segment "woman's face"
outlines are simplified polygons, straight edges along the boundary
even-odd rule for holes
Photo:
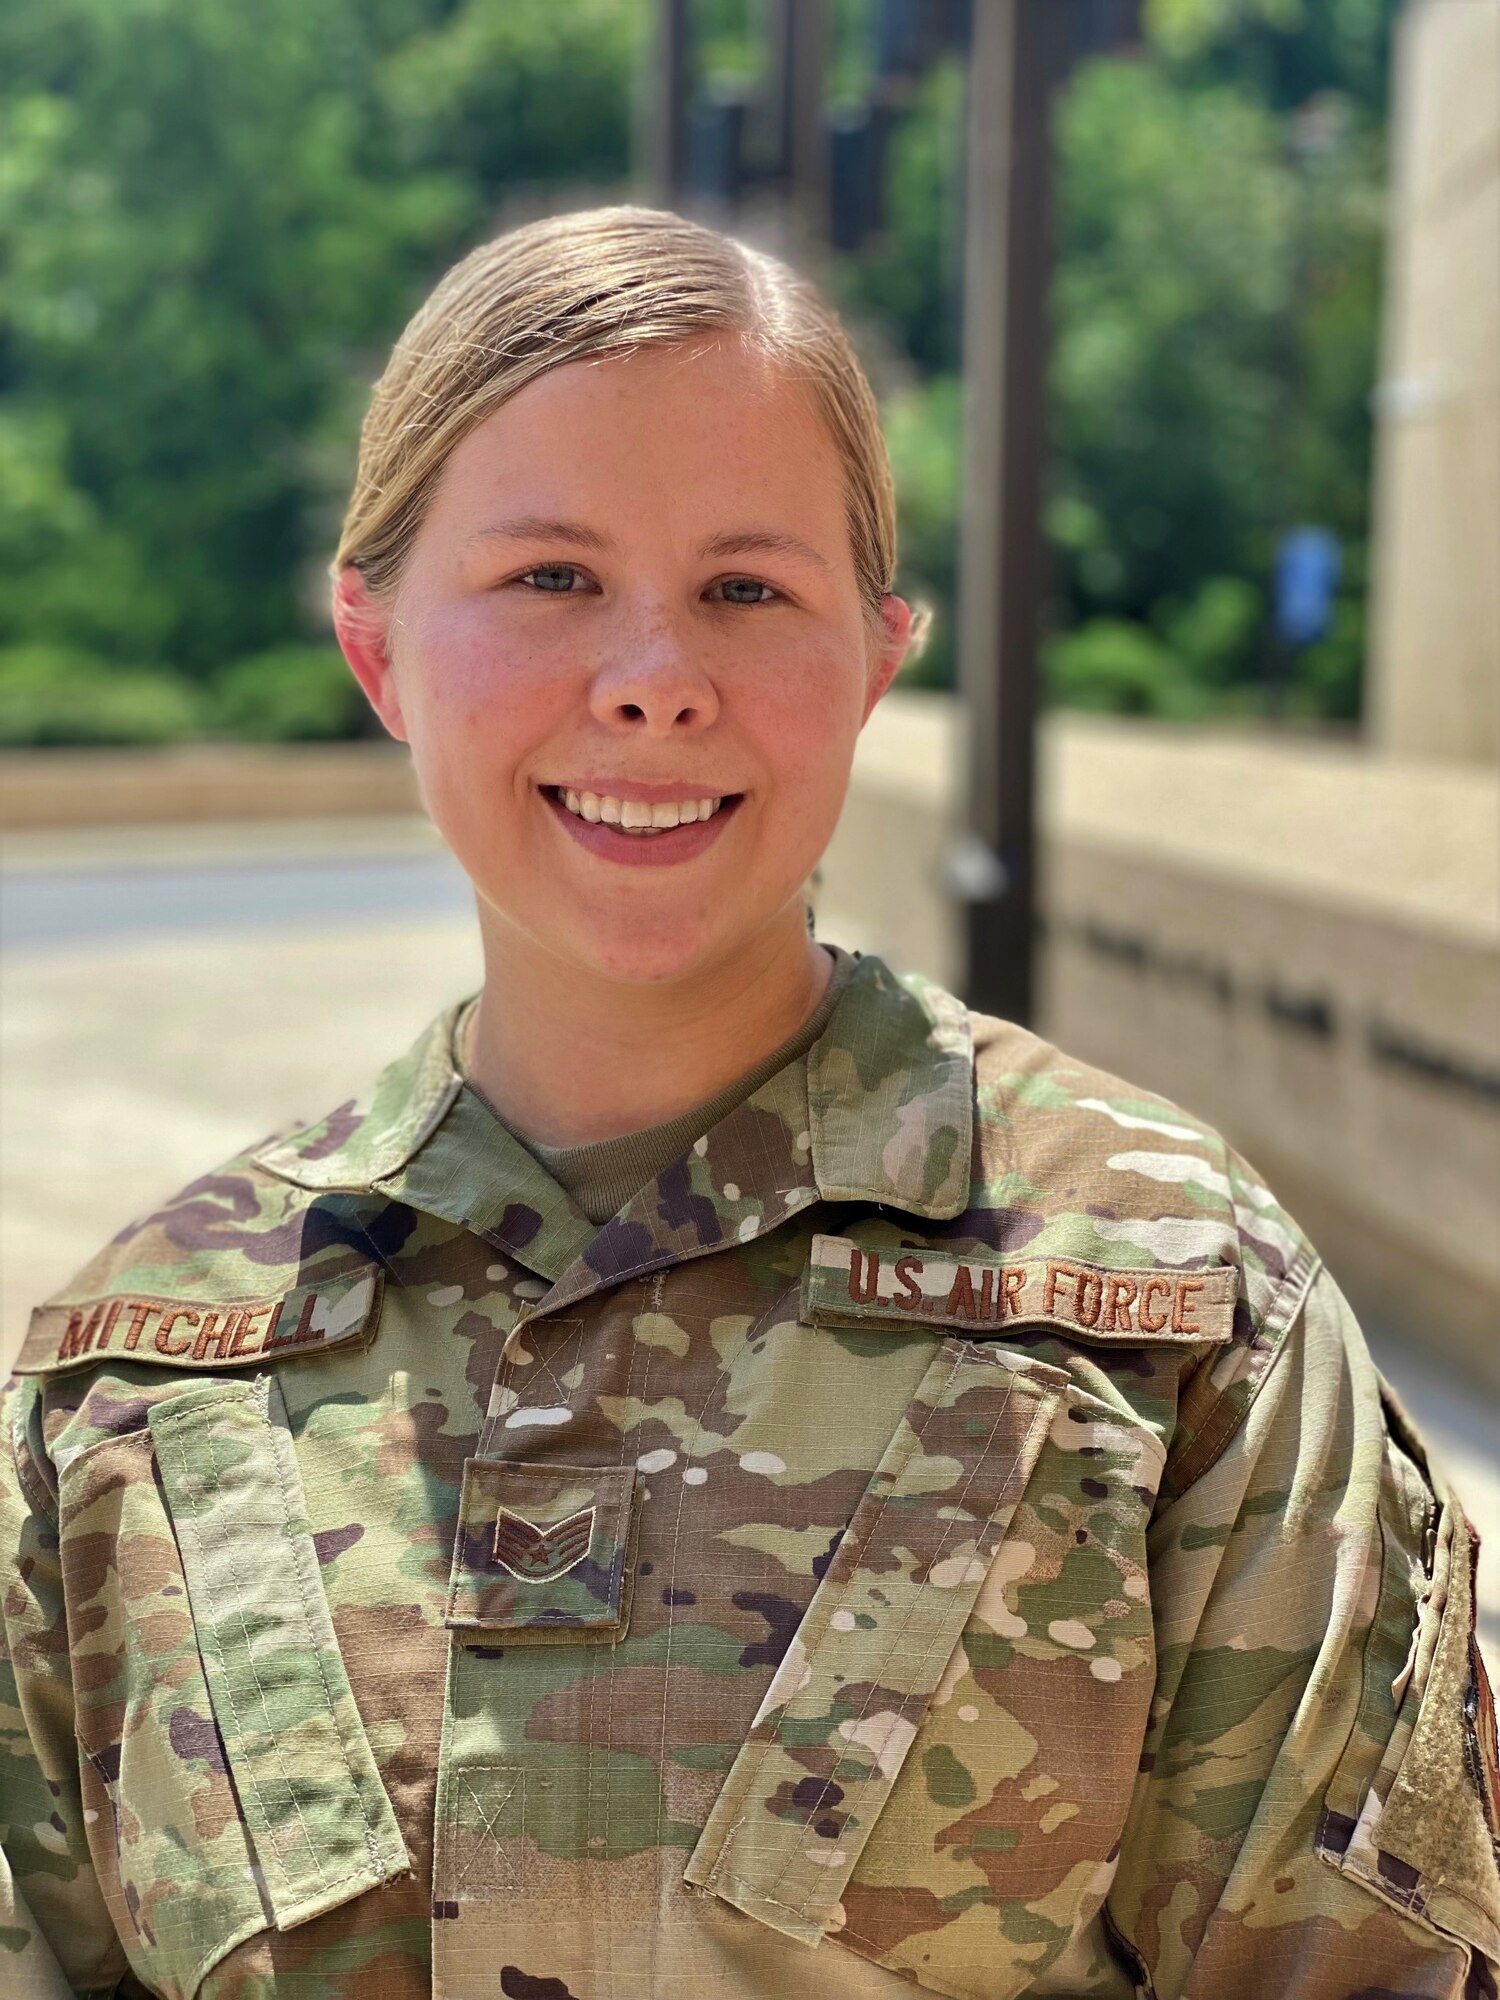
[[[857,587],[845,510],[845,476],[831,438],[803,394],[733,337],[565,365],[535,380],[467,435],[448,458],[390,612],[369,602],[357,571],[343,573],[335,614],[345,652],[389,730],[409,742],[428,811],[477,888],[485,927],[505,926],[579,969],[630,982],[667,982],[724,965],[789,919],[839,817],[858,731],[901,661],[910,615],[898,598],[885,599],[882,630],[873,633]]]

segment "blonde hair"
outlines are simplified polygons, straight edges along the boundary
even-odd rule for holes
[[[894,489],[875,398],[845,330],[811,285],[781,262],[735,239],[666,211],[616,205],[553,217],[522,226],[475,249],[440,280],[395,344],[362,426],[355,481],[331,571],[354,565],[375,597],[392,597],[446,459],[461,438],[533,379],[565,363],[731,331],[804,384],[835,443],[846,472],[847,514],[856,576],[866,609],[877,621],[896,566]]]

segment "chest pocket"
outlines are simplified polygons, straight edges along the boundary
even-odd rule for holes
[[[85,1792],[95,1864],[132,1967],[153,1990],[190,1999],[207,1971],[241,1940],[270,1926],[286,1931],[407,1870],[408,1858],[346,1678],[321,1580],[279,1389],[266,1377],[192,1386],[149,1407],[147,1428],[90,1447],[63,1466],[59,1486],[61,1544]]]
[[[1073,1387],[1065,1372],[989,1346],[945,1338],[868,1488],[765,1698],[686,1869],[686,1879],[804,1945],[831,1939],[936,1991],[997,1999],[1025,1991],[1104,1897],[1131,1791],[1154,1675],[1143,1535],[1163,1457],[1154,1437]]]

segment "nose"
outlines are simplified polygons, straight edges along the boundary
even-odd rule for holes
[[[690,634],[679,629],[667,615],[650,617],[598,667],[590,687],[590,705],[594,718],[612,730],[663,738],[685,733],[698,733],[713,723],[719,712],[719,696]]]

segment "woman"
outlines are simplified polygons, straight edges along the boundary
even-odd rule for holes
[[[0,1809],[16,1901],[3,1937],[27,1994],[578,1996],[1025,1994],[1492,1995],[1500,1921],[1466,1524],[1383,1389],[1318,1257],[1237,1156],[1182,1112],[807,934],[801,889],[836,824],[858,732],[900,665],[913,621],[895,594],[891,486],[870,391],[837,322],[780,264],[674,216],[623,207],[537,224],[479,249],[436,287],[377,384],[334,575],[339,642],[387,730],[409,743],[428,810],[475,885],[487,977],[353,1104],[229,1162],[118,1238],[34,1319],[7,1403],[6,1626],[12,1668]]]

